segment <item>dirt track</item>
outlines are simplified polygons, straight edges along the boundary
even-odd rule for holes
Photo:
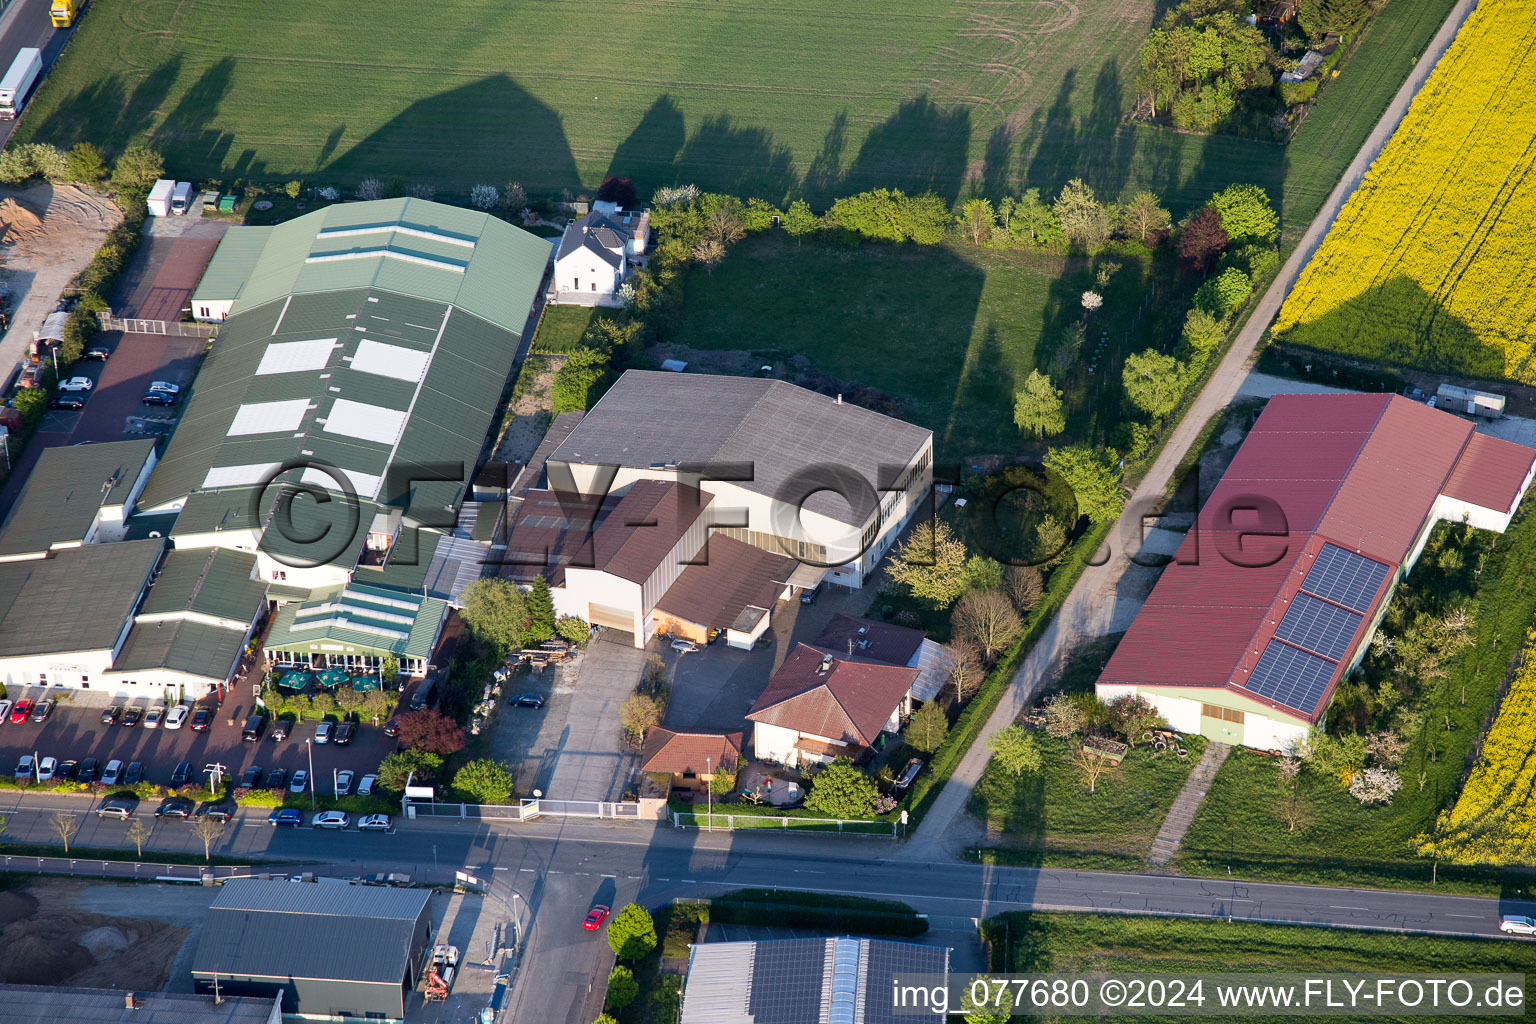
[[[120,210],[105,195],[73,186],[39,182],[20,189],[0,188],[0,220],[6,227],[0,234],[0,281],[9,286],[11,297],[11,328],[0,340],[0,380],[4,379],[23,357],[34,332],[53,309],[65,286],[92,258],[108,231],[123,218]]]

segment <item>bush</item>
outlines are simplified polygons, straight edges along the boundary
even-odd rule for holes
[[[381,762],[377,771],[379,784],[385,788],[398,791],[403,790],[407,777],[414,773],[415,779],[422,782],[431,780],[444,761],[441,756],[418,750],[404,750],[389,754]]]
[[[302,191],[302,182],[296,179],[288,181],[284,187],[285,194],[291,199],[297,199]]]
[[[635,960],[647,955],[656,947],[657,939],[654,922],[649,912],[640,904],[630,903],[617,912],[609,922],[607,933],[608,941],[615,955],[621,959]]]
[[[1279,93],[1282,103],[1288,107],[1307,102],[1314,98],[1319,86],[1319,82],[1316,77],[1300,82],[1279,82]]]
[[[164,176],[164,162],[159,153],[145,146],[138,145],[129,147],[117,158],[110,183],[114,193],[147,194],[154,182]]]
[[[1246,300],[1251,292],[1253,284],[1247,274],[1234,267],[1230,267],[1203,283],[1197,290],[1194,297],[1194,304],[1196,308],[1223,322],[1227,321]]]
[[[470,190],[470,201],[473,206],[482,210],[490,210],[498,204],[500,197],[499,191],[495,186],[487,184],[477,184]]]
[[[618,1008],[622,1008],[632,1003],[639,993],[639,985],[630,969],[622,965],[617,965],[611,970],[606,993],[606,1005]]]
[[[556,620],[555,631],[558,636],[568,642],[584,648],[590,639],[590,627],[585,621],[576,616],[566,615]]]
[[[815,775],[811,781],[811,788],[805,802],[806,809],[829,818],[842,819],[867,819],[872,817],[874,803],[878,790],[874,781],[847,758],[838,758]]]
[[[600,352],[586,348],[573,351],[555,375],[552,387],[552,412],[557,416],[560,412],[585,410],[595,403],[612,379],[608,357]]]
[[[511,801],[513,789],[512,775],[505,764],[489,759],[482,758],[469,761],[457,771],[453,779],[453,787],[466,801],[480,804],[506,804]]]

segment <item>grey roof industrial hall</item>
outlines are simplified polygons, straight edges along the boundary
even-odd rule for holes
[[[901,472],[931,442],[932,431],[776,379],[629,370],[614,384],[549,457],[547,462],[628,467],[641,469],[733,464],[750,469],[752,479],[734,481],[741,487],[776,498],[849,525],[863,526],[882,497],[881,488],[894,487]],[[845,492],[848,502],[828,488]]]
[[[377,886],[310,883],[297,884],[281,880],[242,879],[225,882],[208,913],[191,969],[195,975],[322,979],[399,984],[407,970],[414,926],[431,898],[427,890]]]

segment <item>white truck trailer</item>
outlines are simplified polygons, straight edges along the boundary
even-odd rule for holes
[[[1505,396],[1447,384],[1440,384],[1437,391],[1437,406],[1454,412],[1492,419],[1500,418],[1504,412],[1506,401]]]
[[[150,215],[155,216],[166,216],[170,214],[170,204],[175,185],[174,179],[159,179],[154,183],[147,200],[147,208]]]
[[[43,67],[41,50],[32,46],[21,49],[11,66],[0,80],[0,119],[14,119],[21,113],[42,75]]]

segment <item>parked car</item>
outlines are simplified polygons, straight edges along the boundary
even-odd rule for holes
[[[33,755],[27,754],[20,758],[14,772],[14,778],[18,780],[30,779],[34,773],[35,767],[35,761]]]
[[[586,930],[597,931],[610,913],[610,906],[600,904],[592,907],[583,920],[582,927]]]
[[[157,391],[148,391],[143,395],[141,400],[144,405],[154,405],[169,406],[175,404],[176,396],[168,393]]]
[[[292,808],[276,808],[269,814],[269,825],[276,827],[300,827],[303,818],[299,810]]]
[[[74,376],[58,383],[56,390],[63,393],[80,392],[88,392],[94,387],[94,383],[90,378],[82,376]]]
[[[179,704],[169,709],[164,720],[164,727],[169,730],[182,729],[190,712],[188,706]]]
[[[271,790],[281,790],[285,785],[287,778],[287,770],[282,768],[274,768],[268,773],[262,787]]]
[[[96,781],[99,770],[99,761],[95,758],[89,757],[80,761],[76,773],[76,781],[86,783]]]
[[[315,814],[312,820],[312,826],[316,828],[328,828],[345,829],[350,823],[350,817],[346,812],[335,810],[327,810]]]
[[[1530,917],[1518,915],[1504,915],[1501,920],[1500,929],[1505,933],[1521,935],[1536,935],[1536,921]]]
[[[213,716],[213,710],[205,706],[198,706],[192,712],[190,724],[190,728],[195,731],[203,731],[208,728]]]
[[[377,774],[365,774],[359,781],[356,792],[356,795],[363,797],[371,796],[377,780]]]
[[[98,817],[116,817],[124,821],[133,815],[136,804],[135,798],[119,795],[115,795],[107,798],[99,805],[95,812]]]
[[[77,778],[79,767],[79,763],[73,759],[68,759],[59,763],[54,773],[54,778],[65,781],[72,781]]]
[[[341,746],[349,745],[353,738],[356,728],[354,724],[349,722],[341,722],[335,728],[334,733],[333,742]]]
[[[286,739],[290,730],[290,720],[286,718],[279,718],[274,721],[270,735],[271,739],[275,741],[281,741]]]
[[[39,782],[45,782],[55,778],[58,767],[58,763],[55,757],[43,757],[39,764],[37,772],[37,777]]]
[[[696,652],[699,646],[692,641],[681,638],[677,638],[670,643],[671,650],[681,653]]]
[[[317,726],[314,741],[317,744],[326,744],[330,742],[333,734],[333,723],[326,721],[322,721]]]
[[[5,699],[0,699],[0,723],[8,721],[12,705],[12,701]]]
[[[360,819],[357,826],[359,830],[386,831],[391,828],[391,820],[388,814],[369,814]]]
[[[166,817],[172,817],[186,819],[192,815],[194,808],[194,801],[189,798],[176,796],[167,798],[154,812],[155,818]]]
[[[57,702],[48,698],[37,703],[33,711],[31,718],[32,722],[37,723],[45,722],[50,715]]]
[[[354,774],[351,770],[343,770],[338,772],[335,778],[335,796],[340,797],[350,795]]]
[[[514,707],[543,708],[545,701],[542,695],[535,693],[525,693],[514,698],[508,703]]]
[[[799,598],[802,605],[811,605],[815,603],[823,587],[823,583],[819,583],[814,586],[801,591]]]
[[[144,717],[143,724],[146,729],[154,728],[158,728],[164,716],[164,711],[163,707],[157,705],[148,709]]]
[[[259,740],[266,724],[266,719],[264,715],[252,714],[245,721],[242,731],[242,737],[243,741],[255,742]]]
[[[258,765],[251,765],[245,769],[240,781],[240,786],[246,788],[253,788],[259,783],[262,777],[263,769]]]
[[[215,802],[207,802],[199,806],[194,816],[199,817],[205,817],[213,820],[227,822],[232,818],[233,808],[229,803],[222,801]]]
[[[186,784],[190,780],[192,772],[192,764],[186,760],[178,763],[171,777],[171,783],[174,787]]]
[[[124,766],[122,761],[118,759],[112,759],[107,764],[102,774],[101,780],[104,784],[111,785],[121,783]]]
[[[181,389],[178,385],[166,381],[158,380],[152,382],[149,386],[148,390],[154,392],[168,393],[174,395],[179,394]]]
[[[132,727],[138,725],[143,714],[142,709],[134,706],[129,706],[124,709],[122,716],[121,724],[126,727]]]
[[[49,408],[77,410],[84,408],[85,398],[80,394],[59,394],[48,402]]]
[[[30,717],[33,707],[33,701],[29,699],[23,698],[15,703],[10,715],[10,721],[14,724],[18,724],[25,723]]]
[[[136,785],[143,781],[144,769],[142,762],[134,761],[129,763],[123,775],[123,784],[130,786]]]
[[[101,714],[101,723],[105,725],[114,725],[118,723],[122,714],[122,706],[112,705],[103,710]]]
[[[289,784],[289,792],[296,794],[300,794],[304,792],[308,783],[308,772],[302,768],[294,771]]]
[[[93,347],[86,350],[82,358],[86,360],[106,361],[111,354],[109,350],[103,347]]]
[[[395,718],[389,718],[383,727],[382,731],[386,737],[394,738],[398,736],[399,730],[399,721]]]

